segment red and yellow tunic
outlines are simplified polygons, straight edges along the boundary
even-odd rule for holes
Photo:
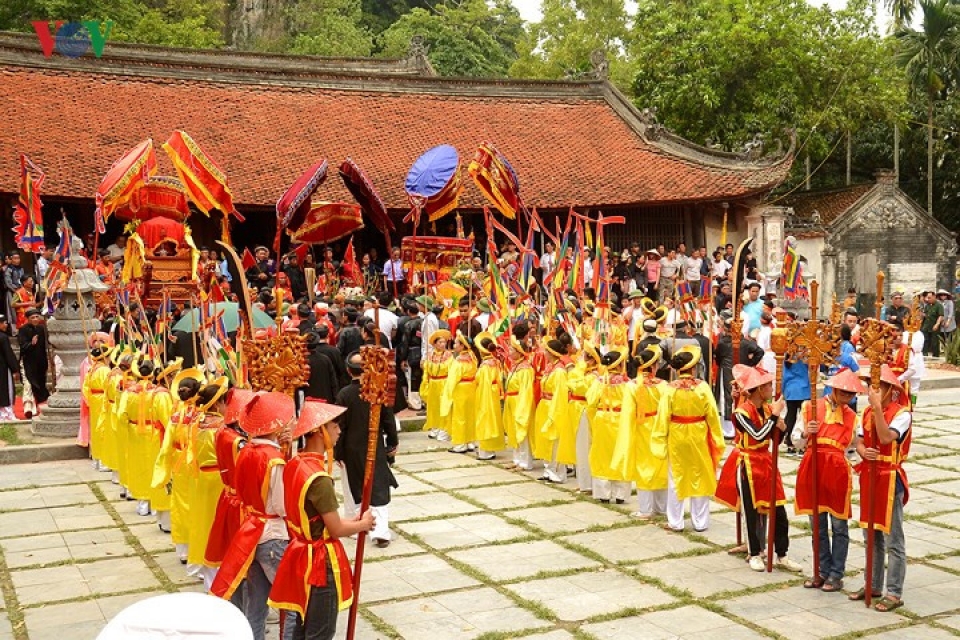
[[[632,443],[621,435],[632,431],[632,418],[623,414],[625,402],[632,389],[628,377],[618,374],[596,377],[587,393],[587,406],[591,416],[591,430],[592,436],[589,454],[589,463],[592,476],[601,479],[612,481],[630,481],[633,476],[633,470],[628,468],[615,468],[612,462],[620,455],[628,455]],[[623,451],[618,450],[618,445],[624,447]],[[632,408],[632,402],[628,406]]]
[[[93,459],[104,461],[105,433],[105,422],[103,418],[105,400],[104,396],[106,383],[111,370],[109,366],[101,362],[97,362],[88,370],[82,385],[82,394],[88,407],[90,430],[90,454]]]
[[[282,453],[277,447],[252,441],[240,450],[237,461],[235,482],[238,496],[244,506],[245,518],[233,539],[222,562],[211,589],[212,594],[225,599],[229,599],[246,575],[254,556],[268,518],[277,516],[268,515],[266,511],[272,468],[285,463]]]
[[[203,564],[205,560],[206,550],[220,495],[224,487],[220,476],[215,441],[216,432],[223,424],[223,418],[218,414],[211,412],[202,416],[192,430],[192,445],[194,453],[194,464],[197,470],[195,474],[195,487],[190,504],[190,529],[188,555],[188,562],[192,564]]]
[[[623,412],[627,425],[621,432],[612,466],[628,479],[636,482],[638,490],[647,491],[657,491],[667,489],[668,483],[667,460],[653,456],[651,446],[652,434],[663,389],[666,383],[652,375],[645,375],[642,379],[638,379],[630,384],[625,396]]]
[[[339,609],[343,610],[351,605],[353,598],[353,580],[349,562],[341,542],[336,538],[329,537],[324,527],[321,537],[314,537],[310,524],[323,517],[321,513],[312,518],[308,516],[306,505],[307,494],[313,482],[322,477],[327,477],[323,455],[312,453],[301,453],[288,462],[284,470],[284,499],[286,511],[286,522],[291,537],[278,568],[268,602],[272,606],[279,609],[292,610],[304,616],[307,609],[311,587],[327,587],[327,564],[332,570],[338,595]]]
[[[912,437],[912,428],[907,430],[901,442],[895,440],[887,444],[881,444],[876,441],[876,433],[872,434],[873,440],[865,438],[865,444],[879,450],[878,459],[871,464],[876,466],[875,498],[868,496],[868,482],[870,463],[866,461],[861,462],[856,469],[859,475],[860,495],[860,527],[866,527],[867,518],[871,517],[876,528],[889,534],[895,496],[897,476],[902,481],[904,489],[903,502],[906,506],[909,496],[909,487],[906,473],[901,463],[908,458]],[[888,426],[903,412],[908,412],[907,408],[897,403],[892,403],[883,410]],[[862,422],[864,431],[873,430],[872,408],[868,407],[864,413]],[[866,504],[873,505],[869,512],[865,511]]]
[[[829,513],[837,518],[845,520],[851,518],[852,468],[846,457],[845,452],[852,442],[856,432],[857,415],[849,406],[837,407],[831,398],[820,398],[816,404],[816,421],[820,424],[816,435],[817,447],[817,495],[816,506],[814,500],[812,465],[812,448],[808,447],[798,469],[795,494],[795,509],[797,514],[813,515],[815,505],[817,513]],[[803,417],[810,416],[810,406],[808,401],[801,409]]]
[[[152,488],[160,489],[171,482],[171,536],[174,544],[187,544],[189,540],[189,518],[190,500],[195,484],[195,476],[190,447],[192,426],[197,419],[197,411],[192,401],[182,402],[171,417],[163,438],[153,471]]]
[[[243,506],[237,494],[235,481],[236,473],[236,463],[240,450],[245,444],[245,439],[234,429],[222,424],[215,434],[214,443],[218,469],[224,486],[219,498],[205,553],[205,563],[210,566],[219,566],[223,559],[233,537],[239,529],[244,519]]]
[[[761,411],[752,402],[744,401],[734,412],[734,422],[737,427],[738,435],[736,442],[736,462],[732,463],[728,460],[724,468],[714,496],[718,501],[733,509],[740,510],[740,495],[736,488],[741,467],[745,472],[753,505],[758,513],[768,513],[770,505],[771,472],[773,467],[770,440],[777,431],[775,424],[763,434],[763,427],[771,418],[766,407]],[[776,472],[776,506],[787,504],[779,469]],[[746,423],[750,425],[753,432],[742,427]]]
[[[466,444],[475,440],[476,436],[475,414],[472,408],[476,400],[476,385],[477,363],[472,353],[468,351],[462,351],[457,357],[452,364],[441,395],[441,418],[449,420],[451,440],[453,445]]]

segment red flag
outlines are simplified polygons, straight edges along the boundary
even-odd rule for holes
[[[356,256],[353,244],[353,238],[351,237],[346,249],[342,267],[344,276],[350,281],[355,284],[358,282],[360,269],[357,263]]]
[[[299,265],[302,267],[306,258],[306,257],[310,250],[310,245],[305,243],[298,246],[293,252],[297,256]],[[351,241],[352,244],[352,238]]]
[[[205,154],[187,133],[177,130],[163,145],[163,149],[167,152],[190,199],[207,216],[211,209],[217,209],[226,216],[233,214],[241,223],[244,219],[235,208],[232,198],[232,193],[227,183],[226,177],[214,161]]]
[[[209,287],[209,301],[213,303],[223,302],[226,301],[223,290],[220,285],[215,276],[211,276]]]
[[[42,205],[39,194],[45,175],[26,155],[21,154],[20,158],[21,170],[21,185],[19,198],[16,204],[14,217],[15,225],[14,229],[16,245],[25,251],[40,252],[43,247],[43,222],[41,209]]]
[[[245,248],[242,257],[241,264],[244,270],[248,270],[257,265],[256,260],[252,253],[250,252],[249,248]]]

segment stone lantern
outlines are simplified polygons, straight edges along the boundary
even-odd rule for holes
[[[100,281],[95,271],[89,268],[86,259],[72,251],[70,263],[73,270],[54,315],[47,322],[48,338],[54,352],[62,360],[61,377],[42,414],[34,419],[31,428],[33,435],[51,437],[76,437],[79,427],[81,399],[80,365],[88,353],[86,336],[100,329],[94,293],[106,291],[108,287]]]

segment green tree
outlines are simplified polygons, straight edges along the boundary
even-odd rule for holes
[[[625,44],[628,38],[627,14],[623,0],[543,0],[541,21],[531,25],[519,44],[519,58],[510,69],[511,77],[554,78],[575,77],[592,69],[591,54],[598,49],[605,52],[610,63],[611,79],[623,88],[629,87],[631,74],[626,62]]]
[[[362,10],[360,0],[300,0],[289,10],[290,30],[292,35],[288,50],[292,53],[331,56],[362,57],[371,55],[374,40],[369,31],[362,24]]]
[[[960,8],[953,0],[920,0],[919,5],[923,15],[922,27],[920,31],[910,28],[901,28],[896,34],[898,45],[896,53],[897,64],[903,69],[912,92],[924,98],[926,103],[927,129],[927,212],[933,214],[934,194],[934,117],[936,105],[956,84],[960,51]]]
[[[402,16],[380,36],[381,54],[390,57],[402,57],[407,53],[411,39],[415,36],[422,36],[428,48],[428,58],[439,75],[493,77],[504,76],[516,58],[516,45],[523,32],[523,23],[517,11],[508,0],[495,0],[490,5],[484,0],[462,0],[458,2],[445,2],[438,4],[431,10],[416,8]]]
[[[423,0],[362,0],[362,13],[361,24],[375,36],[378,36],[393,24],[402,16],[416,8],[429,9],[433,3]]]

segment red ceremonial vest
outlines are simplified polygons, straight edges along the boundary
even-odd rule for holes
[[[241,447],[245,442],[244,438],[235,430],[224,425],[220,427],[215,435],[215,448],[218,466],[224,486],[219,498],[205,553],[205,560],[213,566],[218,566],[224,558],[231,541],[243,522],[244,516],[243,507],[235,488],[236,461]]]
[[[908,458],[912,437],[912,428],[908,430],[902,442],[895,440],[886,444],[879,444],[875,433],[871,433],[874,429],[872,408],[868,407],[863,414],[864,444],[880,451],[877,460],[873,463],[876,467],[876,479],[873,496],[869,496],[869,475],[870,463],[863,461],[858,467],[861,496],[861,509],[860,520],[861,526],[866,526],[867,518],[871,517],[876,528],[889,534],[896,489],[896,477],[900,477],[904,487],[903,504],[907,504],[909,496],[909,488],[906,474],[901,463]],[[901,413],[909,410],[898,403],[892,403],[884,409],[884,416],[888,425]],[[868,505],[873,505],[869,512],[864,510]]]

